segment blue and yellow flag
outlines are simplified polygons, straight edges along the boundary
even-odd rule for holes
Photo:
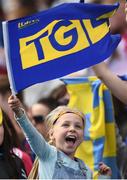
[[[114,179],[118,179],[118,173],[116,159],[116,136],[115,129],[114,112],[113,108],[112,99],[110,92],[107,88],[100,80],[95,77],[84,77],[80,78],[70,78],[68,79],[64,78],[63,80],[67,85],[67,89],[70,96],[70,100],[68,106],[73,108],[77,108],[78,109],[84,113],[86,117],[86,124],[84,134],[84,141],[79,147],[76,153],[76,156],[81,159],[93,170],[95,179],[99,177],[98,176],[99,162],[103,162],[109,166],[112,170],[112,178]]]
[[[108,5],[89,4],[77,3],[66,3],[61,5],[42,12],[40,12],[34,15],[10,21],[3,22],[4,41],[6,53],[7,65],[12,90],[16,93],[23,89],[36,83],[42,82],[61,77],[93,65],[102,61],[109,57],[117,46],[120,40],[120,35],[111,35],[109,27],[109,19],[115,12],[118,8],[120,4]]]

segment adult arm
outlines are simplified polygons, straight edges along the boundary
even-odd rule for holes
[[[107,63],[103,62],[101,63],[94,66],[93,65],[93,69],[95,73],[104,83],[111,91],[113,95],[119,99],[121,101],[126,104],[127,104],[127,82],[120,79],[117,75],[110,71],[110,70],[106,64]]]

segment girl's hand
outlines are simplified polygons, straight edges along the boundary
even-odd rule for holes
[[[104,175],[111,176],[112,175],[112,171],[110,167],[109,167],[105,164],[102,162],[100,162],[99,165],[99,174]]]
[[[11,95],[8,99],[8,102],[9,106],[16,115],[18,117],[20,117],[23,113],[22,109],[20,108],[22,107],[20,102],[18,98],[15,96]]]

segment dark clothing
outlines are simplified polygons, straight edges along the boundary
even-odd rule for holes
[[[0,179],[25,179],[27,178],[24,166],[20,158],[19,159],[16,155],[12,155],[12,157],[16,166],[14,167],[10,162],[9,160],[7,164],[7,160],[6,162],[3,155],[3,153],[0,153]],[[15,167],[16,169],[16,170],[14,169]]]
[[[119,149],[118,154],[118,160],[117,158],[118,162],[118,166],[120,170],[121,178],[123,179],[127,179],[127,148],[125,145],[124,147]]]
[[[127,146],[122,140],[122,138],[119,132],[119,130],[116,124],[116,130],[117,144],[117,162],[120,174],[120,177],[123,179],[127,179]]]

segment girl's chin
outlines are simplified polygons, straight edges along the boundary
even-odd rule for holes
[[[74,155],[77,148],[73,147],[74,148],[70,147],[64,148],[64,151],[63,152],[68,155],[72,155],[73,154]]]

